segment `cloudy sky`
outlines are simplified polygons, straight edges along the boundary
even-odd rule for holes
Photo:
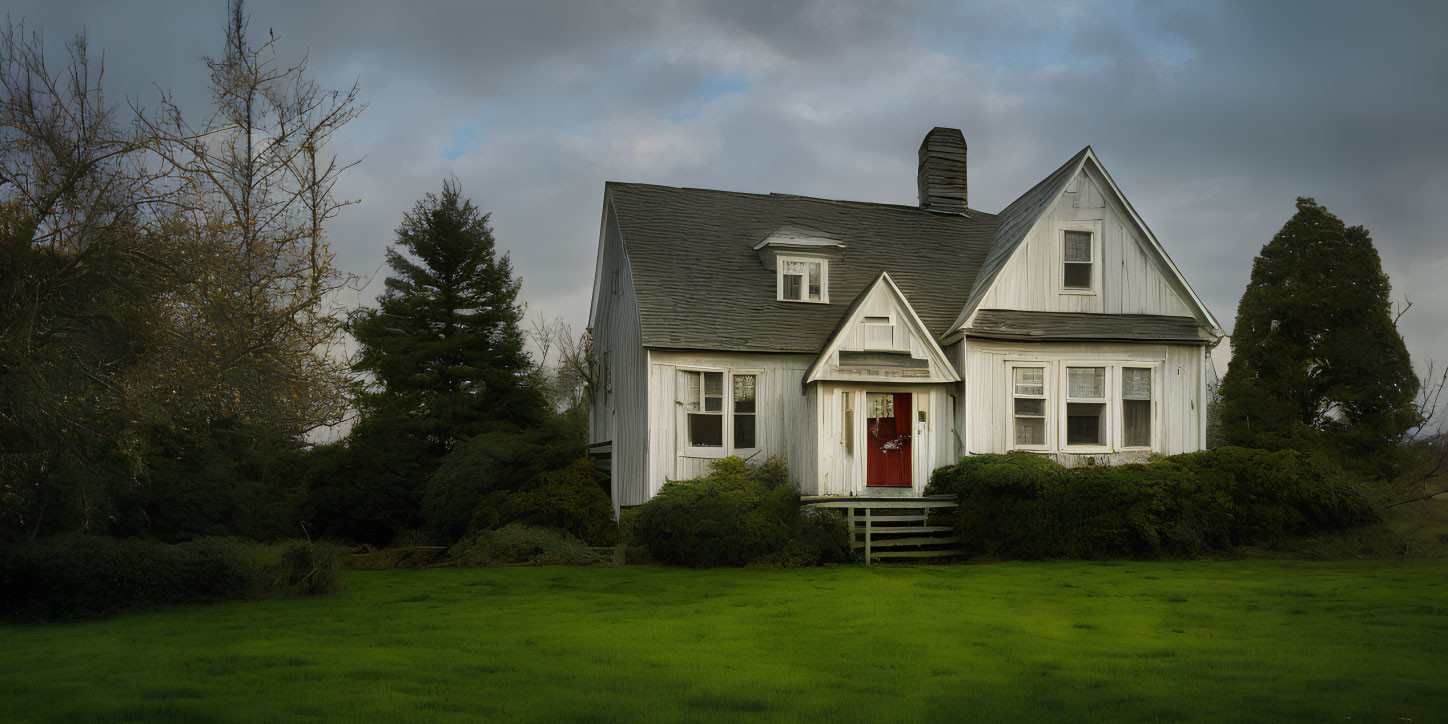
[[[970,206],[996,212],[1089,143],[1214,313],[1230,328],[1254,255],[1290,216],[1296,196],[1312,196],[1346,221],[1370,228],[1398,297],[1414,302],[1401,327],[1416,362],[1448,362],[1448,133],[1447,4],[1380,3],[1036,2],[937,3],[914,2],[443,2],[254,0],[249,6],[254,36],[274,30],[287,54],[310,52],[314,77],[334,89],[359,82],[369,109],[337,138],[342,155],[366,159],[343,179],[339,195],[361,199],[328,232],[344,269],[373,275],[402,213],[451,174],[492,217],[499,244],[510,251],[531,314],[565,315],[580,329],[586,320],[604,181],[614,180],[914,204],[915,149],[926,131],[937,125],[962,128],[968,142]],[[107,90],[153,103],[158,86],[200,111],[207,73],[200,57],[221,52],[223,0],[172,2],[10,0],[10,16],[43,31],[52,49],[81,30],[105,56]],[[381,287],[381,273],[364,295],[369,300]]]

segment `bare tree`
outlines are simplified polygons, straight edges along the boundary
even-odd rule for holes
[[[532,320],[528,336],[539,351],[537,365],[544,380],[549,402],[556,409],[568,409],[587,404],[590,408],[596,401],[595,396],[599,386],[599,367],[597,357],[592,345],[591,329],[587,329],[581,334],[575,335],[567,319],[560,315],[549,321],[540,314]]]
[[[192,286],[175,300],[180,331],[178,344],[211,351],[197,372],[197,409],[206,411],[200,422],[230,413],[280,431],[302,432],[341,421],[347,410],[344,391],[350,382],[346,361],[339,354],[347,320],[338,293],[356,286],[356,278],[340,273],[325,240],[324,223],[353,201],[338,199],[333,193],[340,176],[357,162],[340,162],[332,144],[332,135],[364,110],[356,84],[346,91],[327,91],[308,77],[307,58],[289,66],[280,61],[273,31],[261,45],[252,46],[243,0],[230,0],[223,55],[205,60],[210,71],[213,111],[194,125],[167,94],[154,114],[135,109],[152,141],[150,147],[179,185],[172,213],[175,227],[190,231],[192,244],[210,263],[196,265]]]

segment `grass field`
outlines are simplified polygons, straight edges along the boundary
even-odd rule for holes
[[[841,567],[807,570],[687,570],[656,567],[445,569],[345,573],[343,596],[188,607],[82,624],[0,625],[0,720],[264,721],[318,718],[374,721],[496,719],[616,721],[761,718],[884,722],[902,720],[1353,721],[1448,721],[1448,559],[1333,563],[1249,562],[1000,564],[911,568]]]

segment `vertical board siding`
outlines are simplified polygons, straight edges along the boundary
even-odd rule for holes
[[[1200,450],[1204,417],[1201,389],[1203,351],[1201,346],[1119,343],[1014,343],[969,339],[966,351],[966,390],[970,399],[965,424],[967,450],[971,454],[1008,452],[1013,448],[1009,362],[1014,361],[1044,361],[1051,365],[1047,375],[1048,407],[1053,413],[1047,424],[1057,437],[1062,426],[1057,409],[1064,391],[1059,388],[1059,369],[1064,362],[1137,363],[1159,365],[1154,392],[1156,424],[1153,452],[1169,455]],[[1061,452],[1058,439],[1050,451],[1064,464],[1077,464],[1089,457],[1103,463],[1140,461],[1150,454],[1142,451],[1118,451],[1080,454]],[[1108,405],[1113,416],[1119,414],[1119,393]]]
[[[1126,212],[1108,191],[1109,185],[1093,167],[1084,168],[1036,224],[994,281],[977,308],[1034,311],[1195,316],[1188,292],[1175,280]],[[1061,241],[1063,229],[1092,230],[1099,238],[1095,294],[1061,293],[1062,256]]]
[[[592,321],[595,346],[603,366],[600,370],[603,378],[589,417],[589,443],[612,441],[611,489],[615,507],[643,504],[652,495],[647,486],[649,440],[647,434],[647,353],[643,347],[631,268],[611,206],[606,204],[601,243],[601,261],[595,281],[597,303]]]
[[[759,375],[756,384],[756,441],[759,450],[752,463],[772,457],[783,457],[789,465],[792,478],[807,495],[815,475],[813,408],[801,387],[802,374],[814,359],[808,355],[753,353],[722,353],[652,350],[649,355],[648,394],[648,430],[652,453],[649,458],[645,499],[654,496],[667,480],[684,480],[707,474],[713,458],[680,455],[682,412],[677,400],[677,373],[679,368],[720,368],[754,372]]]

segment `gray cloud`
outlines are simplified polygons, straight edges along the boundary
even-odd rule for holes
[[[341,263],[351,271],[372,273],[403,211],[452,173],[493,217],[500,244],[511,250],[531,310],[585,323],[604,180],[612,179],[904,203],[914,202],[914,147],[932,125],[960,126],[970,144],[971,205],[997,211],[1084,145],[1091,144],[1212,310],[1229,327],[1255,253],[1287,219],[1296,195],[1314,196],[1348,222],[1371,229],[1397,292],[1415,301],[1401,328],[1416,359],[1448,362],[1448,250],[1440,201],[1448,192],[1448,150],[1441,130],[1448,106],[1442,87],[1448,49],[1437,37],[1448,18],[1448,6],[1428,4],[1117,2],[986,3],[568,2],[506,3],[287,2],[259,0],[250,7],[254,32],[276,29],[290,58],[309,51],[315,76],[333,88],[359,80],[372,107],[338,139],[343,154],[367,158],[343,183],[342,195],[364,199],[329,230]],[[218,3],[21,3],[11,10],[57,42],[86,27],[96,49],[105,49],[112,91],[145,95],[154,81],[191,105],[204,101],[205,71],[198,58],[219,48],[222,4]]]

